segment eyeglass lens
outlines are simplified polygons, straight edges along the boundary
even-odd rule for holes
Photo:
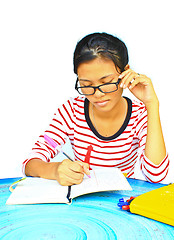
[[[109,93],[112,92],[117,91],[118,88],[116,83],[112,83],[108,84],[105,84],[97,87],[97,90],[98,88],[101,92],[105,93]],[[95,93],[96,87],[78,87],[78,90],[80,94],[89,95],[91,95]]]

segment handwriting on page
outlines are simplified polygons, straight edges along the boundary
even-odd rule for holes
[[[111,169],[112,168],[108,169],[101,169],[96,171],[94,170],[91,171],[91,178],[87,178],[85,177],[83,181],[80,185],[73,185],[72,188],[72,198],[78,196],[89,193],[101,191],[106,191],[121,190],[125,189],[127,190],[131,190],[125,178],[119,169],[115,168]]]

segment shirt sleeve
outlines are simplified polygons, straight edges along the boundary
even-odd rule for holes
[[[40,135],[37,141],[34,145],[27,159],[23,162],[22,169],[24,176],[25,174],[25,167],[27,163],[31,160],[36,158],[46,162],[50,162],[50,160],[54,158],[58,153],[58,150],[56,150],[47,143],[44,138],[44,134],[45,134],[49,136],[51,138],[59,145],[60,149],[61,149],[64,144],[65,144],[68,137],[71,139],[73,134],[74,125],[73,114],[73,103],[71,99],[64,104],[59,108],[58,108],[53,117],[52,120],[47,129],[42,135]]]
[[[137,136],[139,140],[139,152],[140,168],[142,172],[145,177],[149,182],[158,183],[164,180],[166,177],[168,173],[169,167],[169,158],[167,153],[165,157],[159,165],[156,165],[149,160],[145,155],[145,148],[147,133],[147,111],[145,107],[145,105],[138,116],[137,129]]]

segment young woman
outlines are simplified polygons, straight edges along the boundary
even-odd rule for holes
[[[29,157],[23,162],[24,171],[27,176],[33,176],[51,179],[56,179],[60,184],[68,186],[81,183],[83,180],[84,173],[89,174],[89,164],[85,162],[85,157],[91,144],[92,150],[90,154],[90,167],[117,167],[129,177],[134,177],[134,169],[136,161],[140,161],[141,170],[148,181],[155,182],[161,182],[167,175],[169,167],[169,160],[167,155],[161,127],[159,112],[159,102],[155,92],[150,78],[142,74],[137,73],[131,69],[128,64],[128,53],[125,44],[117,38],[111,35],[104,33],[94,33],[83,38],[77,45],[74,54],[74,71],[77,75],[77,79],[75,87],[80,95],[75,98],[71,98],[57,110],[51,123],[45,133],[61,146],[65,144],[67,138],[69,138],[74,152],[75,162],[66,159],[61,162],[49,162],[53,158],[59,153],[45,141],[43,135],[40,136],[33,149]],[[133,102],[128,98],[122,96],[123,90],[128,88],[138,100]]]

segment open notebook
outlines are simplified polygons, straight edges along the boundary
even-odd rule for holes
[[[66,186],[62,186],[55,180],[49,180],[41,178],[29,177],[19,183],[8,199],[6,204],[28,204],[51,203],[69,203],[74,198],[86,194],[96,192],[105,191],[128,190],[132,190],[132,189],[125,177],[118,168],[110,168],[106,169],[101,169],[91,170],[91,179],[85,176],[83,182],[78,185],[74,185],[70,187]]]

